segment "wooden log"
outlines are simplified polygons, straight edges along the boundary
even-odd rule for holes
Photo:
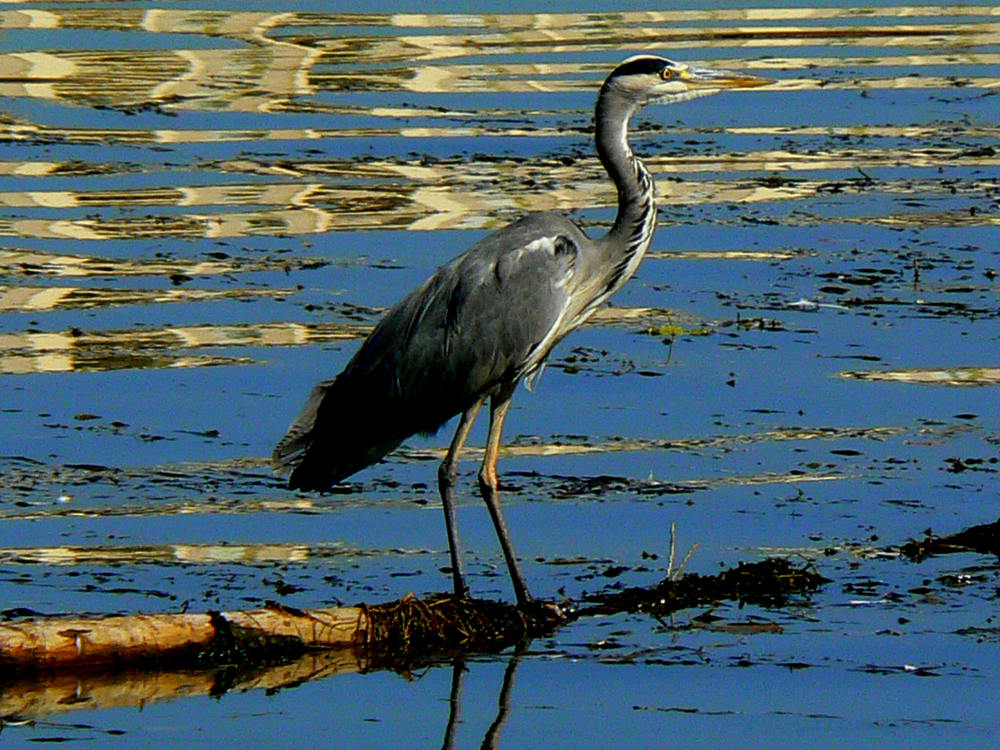
[[[542,603],[524,610],[503,602],[463,599],[443,594],[420,600],[412,595],[380,605],[302,610],[276,605],[252,611],[132,615],[86,618],[57,618],[0,622],[0,669],[54,669],[152,663],[161,666],[186,662],[198,665],[269,664],[296,658],[304,652],[319,649],[355,649],[366,663],[392,667],[396,662],[417,656],[459,650],[499,650],[527,636],[547,631],[564,619],[556,606]]]
[[[211,613],[146,614],[90,618],[57,618],[0,623],[0,667],[42,669],[116,664],[177,659],[236,644],[237,649],[294,647],[300,650],[322,648],[347,648],[364,641],[367,621],[365,609],[357,607],[332,608],[303,611],[277,606],[258,610]]]
[[[742,563],[715,576],[689,574],[681,577],[669,576],[652,588],[630,588],[588,597],[589,608],[566,609],[550,602],[538,601],[519,607],[497,601],[462,599],[448,594],[419,599],[411,595],[394,602],[368,606],[299,610],[278,605],[250,611],[118,616],[99,618],[61,618],[0,622],[0,669],[49,669],[134,664],[140,662],[163,664],[187,661],[199,665],[269,665],[294,659],[304,652],[319,649],[355,649],[369,667],[398,668],[422,656],[467,651],[494,651],[550,631],[581,615],[644,611],[659,616],[697,604],[729,598],[768,605],[783,601],[791,594],[812,592],[827,581],[809,565],[797,568],[785,559],[771,558],[755,563]]]

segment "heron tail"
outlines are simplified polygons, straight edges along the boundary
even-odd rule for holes
[[[314,387],[306,404],[275,448],[272,454],[272,462],[274,470],[279,474],[283,474],[293,471],[302,461],[311,443],[319,407],[329,389],[335,384],[335,380],[321,382]]]
[[[340,378],[322,382],[314,387],[304,407],[272,454],[272,465],[279,474],[290,473],[288,488],[306,490],[327,490],[334,484],[379,460],[398,446],[406,436],[397,438],[379,434],[371,428],[380,422],[360,412],[366,400]]]

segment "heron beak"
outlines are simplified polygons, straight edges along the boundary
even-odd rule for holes
[[[741,72],[716,69],[710,69],[687,66],[679,71],[678,78],[692,90],[707,89],[750,88],[762,86],[772,83],[772,79]]]

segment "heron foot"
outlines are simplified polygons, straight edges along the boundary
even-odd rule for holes
[[[547,631],[566,623],[571,619],[571,613],[555,601],[529,599],[518,603],[517,607],[530,631]]]
[[[454,598],[466,600],[471,598],[470,589],[465,581],[456,577],[454,585]]]

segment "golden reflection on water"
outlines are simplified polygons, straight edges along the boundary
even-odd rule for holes
[[[371,327],[349,324],[321,324],[309,325],[285,322],[268,324],[181,326],[156,329],[138,329],[114,331],[91,331],[75,330],[63,332],[0,334],[0,374],[17,374],[76,371],[107,371],[119,369],[147,369],[165,367],[193,367],[252,363],[256,360],[245,357],[202,356],[182,354],[184,350],[201,347],[284,346],[359,338],[369,331]]]
[[[198,289],[175,289],[155,290],[78,287],[44,287],[30,286],[10,287],[0,286],[0,312],[33,312],[60,309],[84,309],[120,305],[129,305],[198,302],[225,298],[236,299],[250,299],[257,297],[284,298],[291,294],[291,290],[267,289],[202,290]]]
[[[507,207],[519,209],[530,206],[558,209],[600,207],[613,198],[613,186],[608,185],[597,165],[588,163],[568,165],[527,163],[516,160],[473,161],[443,162],[432,165],[371,160],[359,161],[286,163],[278,171],[266,164],[247,160],[225,162],[219,168],[229,173],[278,173],[285,176],[318,174],[363,180],[389,180],[393,182],[333,186],[320,183],[233,183],[224,185],[46,191],[42,190],[0,192],[0,206],[15,208],[161,207],[242,206],[246,205],[312,207],[337,204],[356,213],[405,210],[407,204],[421,205],[438,212],[482,213],[496,208],[496,201],[511,195]],[[722,155],[650,155],[643,160],[659,174],[744,171],[780,173],[819,170],[840,170],[894,165],[904,158],[910,166],[933,167],[947,161],[951,166],[1000,167],[1000,154],[959,148],[932,147],[915,152],[898,149],[848,149],[838,152],[797,153],[786,149]],[[768,201],[811,196],[830,181],[803,179],[782,182],[777,174],[735,187],[732,178],[710,181],[685,180],[683,184],[663,180],[656,185],[660,201],[689,204],[742,201]],[[914,192],[934,187],[934,180],[880,181],[879,188],[895,192]],[[471,184],[477,186],[476,194],[455,190],[446,203],[433,195]],[[550,189],[540,194],[530,179],[542,173],[552,183]],[[964,183],[967,189],[990,187],[990,182]]]
[[[298,143],[332,138],[557,137],[590,138],[580,121],[556,127],[543,120],[566,112],[502,109],[461,111],[445,107],[349,104],[335,96],[339,92],[473,93],[590,91],[608,65],[598,60],[566,61],[555,54],[616,49],[689,50],[711,56],[721,47],[746,50],[730,67],[777,71],[782,78],[763,90],[996,89],[1000,80],[984,69],[1000,64],[1000,54],[977,48],[998,38],[1000,10],[988,5],[865,8],[735,8],[552,14],[352,14],[172,9],[93,8],[82,2],[68,8],[1,10],[0,29],[96,31],[133,34],[137,49],[38,48],[0,53],[0,95],[114,110],[117,124],[129,115],[187,110],[208,112],[325,113],[346,116],[343,126],[231,128],[163,128],[159,117],[146,127],[112,128],[42,124],[0,114],[0,135],[18,143],[173,145],[268,140]],[[109,187],[118,175],[137,175],[157,167],[50,159],[0,161],[0,176],[25,179],[30,188],[0,190],[0,236],[74,243],[111,240],[139,241],[320,235],[336,231],[485,229],[495,227],[526,210],[583,210],[614,204],[614,193],[595,158],[544,163],[515,159],[482,160],[280,159],[230,157],[166,176],[164,186],[145,180]],[[814,136],[858,140],[838,149],[770,149],[646,155],[652,172],[684,179],[658,181],[662,205],[755,204],[808,200],[827,193],[867,189],[862,181],[829,181],[815,174],[897,166],[987,169],[1000,165],[994,149],[941,145],[946,135],[933,125],[835,125],[672,128],[672,135],[724,133],[735,136]],[[279,346],[348,339],[364,335],[367,326],[280,323],[169,327],[124,331],[23,332],[0,335],[0,373],[233,364],[251,358],[190,355],[184,350],[205,346]],[[20,279],[33,276],[196,276],[303,267],[309,259],[116,259],[0,248],[0,271]],[[10,283],[0,288],[0,311],[17,313],[261,297],[284,298],[286,290],[113,289]],[[995,215],[920,211],[869,217],[838,217],[838,221],[900,227],[996,225]],[[933,194],[943,189],[932,177],[911,176],[878,180],[880,194]],[[996,124],[971,122],[950,135],[983,140],[1000,136]],[[976,194],[992,187],[987,178],[951,183],[952,192]],[[197,49],[147,43],[167,34],[198,39]],[[231,176],[231,182],[198,184],[204,172]],[[742,253],[739,260],[775,260],[779,255]],[[49,178],[98,178],[68,187]],[[790,223],[825,222],[826,217],[797,215]],[[865,138],[908,139],[890,148]],[[619,308],[612,324],[630,324]],[[524,59],[496,60],[493,55],[521,55]],[[655,252],[650,257],[695,257]]]
[[[325,261],[300,257],[279,259],[265,258],[223,258],[215,260],[148,258],[129,258],[119,259],[77,254],[50,253],[38,251],[0,248],[0,273],[23,276],[83,277],[154,276],[213,276],[225,274],[293,269],[324,265]]]
[[[289,112],[297,110],[296,100],[311,100],[320,91],[408,91],[414,93],[523,93],[588,91],[594,86],[590,79],[539,77],[556,72],[556,67],[540,66],[429,66],[380,72],[311,73],[320,53],[313,49],[280,46],[242,50],[191,50],[162,53],[130,53],[128,59],[108,52],[13,53],[0,56],[0,67],[14,73],[0,84],[0,95],[55,100],[78,106],[127,107],[153,102],[172,109],[225,110],[243,112]],[[760,90],[877,89],[908,89],[939,88],[955,85],[985,89],[997,87],[997,79],[984,76],[949,77],[917,75],[885,77],[857,77],[834,80],[803,78],[779,80]],[[906,66],[934,64],[914,55],[893,61],[880,58],[886,64]],[[880,45],[909,44],[913,40],[876,37],[866,41]],[[735,67],[776,69],[778,64],[759,65],[751,61],[732,61]],[[623,40],[612,45],[582,45],[582,49],[628,47],[631,41]],[[334,111],[315,101],[308,101],[307,111]],[[104,82],[118,75],[118,85],[110,91]],[[118,71],[127,63],[130,73],[123,79]],[[671,49],[687,45],[664,43],[661,48]],[[1000,23],[984,34],[1000,34]],[[776,41],[768,38],[760,40],[770,46]],[[493,48],[483,50],[495,54],[504,52]],[[953,57],[947,64],[959,64],[961,60]],[[851,43],[866,43],[864,39],[852,39]],[[374,47],[387,44],[371,40]],[[935,39],[939,43],[948,44],[948,39]],[[824,42],[809,38],[809,44]],[[508,53],[523,51],[513,47]],[[397,52],[396,58],[409,58]],[[421,45],[430,40],[420,37]]]
[[[276,322],[257,324],[177,326],[106,331],[74,330],[58,332],[0,333],[0,374],[110,370],[126,368],[185,367],[248,363],[254,361],[248,358],[181,355],[182,351],[194,348],[298,346],[361,339],[370,332],[372,325],[356,323],[315,323]],[[649,308],[607,307],[595,313],[587,325],[636,325],[648,328],[666,324],[695,330],[703,324],[680,312]]]
[[[728,9],[694,11],[575,14],[450,15],[440,14],[355,15],[156,9],[5,10],[0,12],[0,27],[10,29],[96,29],[149,34],[177,34],[234,40],[244,44],[237,48],[100,50],[38,50],[0,54],[0,95],[55,100],[75,105],[121,107],[152,103],[173,108],[251,112],[294,111],[297,102],[308,103],[309,112],[324,107],[315,98],[322,91],[407,91],[417,93],[589,91],[602,66],[595,63],[478,63],[445,65],[412,63],[489,54],[545,54],[635,48],[654,50],[732,47],[769,50],[806,46],[928,47],[928,55],[733,60],[736,67],[802,70],[830,67],[996,65],[998,55],[964,53],[963,48],[995,42],[1000,25],[984,19],[997,16],[994,7],[882,8],[863,13],[848,9]],[[838,76],[835,81],[806,78],[778,81],[772,87],[798,90],[821,87],[878,88],[923,88],[956,85],[988,88],[997,85],[992,77],[889,76],[883,77]],[[346,26],[457,30],[442,34],[332,35],[327,30]],[[791,25],[795,20],[842,20],[863,17],[870,22],[885,18],[886,24]],[[337,71],[330,66],[348,61],[355,66],[376,65],[380,68]],[[933,18],[935,23],[906,24],[899,21],[911,16]],[[723,26],[677,25],[723,21]],[[938,52],[945,46],[955,49],[953,55]],[[385,67],[397,62],[409,63],[411,67]],[[753,25],[728,25],[741,20]]]
[[[321,183],[254,185],[195,186],[165,189],[0,192],[0,205],[20,208],[145,207],[183,207],[242,206],[248,203],[278,208],[205,214],[191,213],[134,217],[40,218],[0,218],[0,236],[41,239],[102,240],[140,238],[230,238],[260,235],[301,235],[340,231],[482,229],[504,224],[512,215],[532,210],[565,211],[601,207],[614,200],[613,190],[591,164],[583,168],[554,166],[544,170],[553,188],[540,193],[528,180],[539,168],[521,164],[470,163],[429,167],[371,163],[356,166],[357,176],[395,178],[395,184],[328,186]],[[713,157],[654,157],[647,160],[652,168],[663,173],[766,171],[777,176],[738,183],[732,177],[713,180],[659,181],[656,189],[661,204],[762,203],[810,198],[839,185],[837,192],[853,190],[849,182],[814,179],[781,179],[776,175],[803,170],[862,170],[895,163],[904,158],[913,166],[935,167],[945,160],[952,166],[1000,166],[1000,154],[965,154],[959,149],[935,148],[907,154],[897,150],[868,150],[804,155],[781,151]],[[939,190],[940,184],[930,179],[879,180],[880,192],[903,194]],[[305,171],[334,173],[350,170],[354,166],[313,164],[302,165]],[[934,223],[935,217],[924,213],[893,218],[895,223]],[[963,182],[953,190],[974,193],[992,187],[989,182]],[[973,224],[991,223],[993,218],[982,214],[966,221]],[[941,215],[940,220],[950,225],[953,219]],[[573,185],[556,189],[555,184]]]
[[[0,122],[0,133],[12,141],[58,140],[67,143],[106,144],[123,143],[146,144],[188,144],[251,141],[306,141],[339,138],[370,138],[393,137],[437,139],[492,136],[552,138],[561,137],[586,138],[590,133],[580,128],[506,125],[432,126],[240,129],[110,129],[78,127],[74,128]],[[726,127],[724,131],[733,135],[846,136],[881,138],[904,138],[923,140],[941,135],[942,127],[874,125],[838,126],[818,126],[782,125],[778,126]],[[69,169],[96,175],[96,165],[73,164],[41,161],[23,162],[0,161],[0,175],[38,176],[65,175]],[[404,118],[418,116],[422,118],[454,117],[455,113],[432,110],[396,110],[382,108],[364,112],[371,117]],[[960,130],[968,138],[1000,138],[1000,128],[984,124],[969,124]],[[724,132],[722,128],[692,128],[672,124],[671,133],[676,136]],[[260,173],[288,174],[287,164],[280,167],[259,165]],[[488,119],[524,114],[492,110],[482,116]]]
[[[155,563],[218,564],[240,563],[245,564],[303,563],[309,559],[362,554],[360,550],[350,549],[341,545],[322,545],[314,547],[297,544],[175,544],[156,546],[72,546],[0,548],[0,563],[7,565],[55,565],[62,566]]]
[[[26,220],[0,221],[0,236],[40,239],[116,240],[166,238],[229,238],[282,235],[308,235],[339,231],[407,230],[412,231],[473,230],[499,228],[530,205],[530,197],[526,195],[525,202],[500,201],[490,207],[483,197],[456,198],[450,190],[428,190],[415,195],[414,208],[394,210],[333,211],[317,208],[230,213],[224,216],[190,214],[165,222],[152,218],[127,219],[105,222],[94,219],[72,221]],[[996,226],[1000,218],[981,213],[976,214],[939,212],[862,217],[840,217],[839,222],[890,225],[903,227],[940,226]],[[787,199],[795,197],[795,188],[748,188],[727,189],[727,194],[740,201]],[[581,207],[569,201],[535,201],[535,206],[558,210]],[[804,226],[829,221],[822,217],[796,217],[792,222]],[[470,211],[470,202],[480,211]],[[492,209],[490,214],[485,213],[486,206]]]
[[[139,711],[159,702],[198,697],[219,697],[219,668],[200,670],[149,669],[138,670],[112,668],[107,671],[95,669],[30,672],[5,674],[0,689],[0,714],[9,726],[25,720],[38,721],[40,729],[46,729],[46,717],[57,717],[74,711],[125,708]],[[297,687],[308,680],[319,680],[340,674],[360,672],[368,668],[368,661],[353,648],[310,652],[291,663],[248,670],[234,680],[228,689],[277,691]]]
[[[131,517],[222,514],[295,513],[319,514],[336,511],[346,504],[411,504],[414,497],[403,488],[397,496],[358,491],[326,497],[305,496],[276,499],[206,496],[202,491],[205,485],[239,477],[242,482],[272,486],[267,457],[117,469],[113,468],[48,464],[7,469],[12,484],[32,486],[31,500],[0,511],[0,519],[35,520],[70,517],[75,518]],[[84,545],[23,547],[0,549],[0,561],[7,565],[85,565],[148,562],[178,562],[202,564],[297,562],[323,557],[426,554],[426,549],[404,548],[365,550],[341,543],[315,545],[289,544],[232,545]],[[881,441],[910,433],[922,439],[937,439],[947,428],[911,428],[887,425],[862,427],[795,427],[699,437],[621,438],[599,440],[554,438],[506,446],[500,450],[504,457],[561,456],[663,451],[708,454],[731,451],[757,444],[863,440]],[[842,481],[865,468],[848,464],[798,467],[790,471],[756,471],[719,474],[673,481],[655,478],[624,480],[632,492],[659,494],[701,491],[723,486],[751,486]],[[116,497],[126,485],[161,482],[169,476],[172,495],[153,504],[118,502],[108,505],[71,497],[74,486],[112,486]],[[402,447],[394,454],[393,461],[440,461],[445,450]],[[461,454],[462,462],[480,463],[483,449],[469,446]],[[46,495],[50,489],[66,498],[56,503]],[[556,482],[567,477],[541,475],[543,482]]]
[[[840,373],[841,377],[859,380],[907,383],[925,385],[938,385],[964,387],[1000,385],[1000,367],[951,367],[942,369],[924,368],[914,368],[895,370],[846,371]]]
[[[501,456],[506,457],[566,455],[578,455],[624,451],[675,450],[707,451],[717,449],[732,449],[736,446],[765,442],[787,441],[838,440],[859,438],[880,440],[904,432],[902,427],[877,426],[873,427],[796,428],[768,430],[754,433],[693,438],[649,439],[628,439],[588,442],[552,442],[539,444],[507,445],[500,448]],[[742,475],[738,477],[690,480],[691,486],[733,482],[740,484],[765,483],[772,481],[790,481],[786,479],[778,480],[769,475]],[[441,461],[446,454],[446,448],[434,449],[402,449],[399,454],[412,459]],[[483,448],[467,447],[463,452],[463,460],[482,461]],[[825,474],[803,474],[803,481],[819,481],[825,478]]]

